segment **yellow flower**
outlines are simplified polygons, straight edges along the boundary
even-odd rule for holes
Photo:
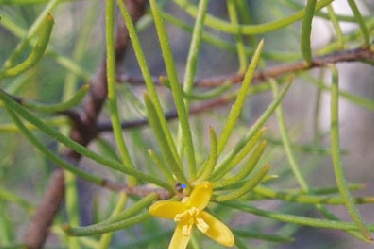
[[[184,198],[181,202],[165,200],[156,202],[150,206],[149,211],[150,215],[158,217],[173,219],[178,223],[168,248],[170,249],[182,249],[186,248],[191,236],[193,226],[196,225],[199,230],[206,235],[217,242],[225,246],[230,247],[234,246],[234,236],[229,228],[215,217],[204,211],[203,210],[208,204],[212,195],[213,189],[212,183],[205,182],[197,185],[192,191],[190,196]]]

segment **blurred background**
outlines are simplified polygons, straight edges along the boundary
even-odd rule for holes
[[[55,21],[51,43],[45,57],[40,63],[21,77],[7,81],[1,86],[8,92],[14,95],[49,103],[60,102],[65,83],[73,65],[64,58],[69,58],[80,67],[75,76],[80,85],[90,80],[104,55],[104,20],[105,2],[97,0],[81,0],[77,1],[63,1],[52,11]],[[298,75],[283,104],[285,111],[287,126],[295,147],[314,147],[317,138],[319,145],[329,148],[330,105],[330,93],[317,87],[310,79],[319,79],[329,84],[331,76],[328,69],[314,69]],[[1,108],[0,120],[3,127],[0,131],[0,187],[11,191],[27,200],[29,204],[36,205],[43,195],[49,175],[54,166],[38,151],[29,144],[22,135],[5,127],[11,121]],[[352,183],[362,183],[367,186],[356,194],[374,195],[374,111],[342,98],[340,104],[341,147],[345,152],[343,162],[348,181]],[[262,218],[246,215],[233,217],[231,225],[239,227],[249,226],[270,232],[284,231],[294,235],[295,241],[284,244],[248,240],[249,244],[256,248],[306,249],[311,248],[373,248],[339,231],[323,230],[273,222]],[[4,63],[45,5],[41,4],[9,5],[4,1],[0,1],[0,55],[0,64]],[[278,56],[269,56],[262,61],[262,69],[284,63],[294,62],[301,59],[300,45],[301,23],[297,23],[280,30],[246,38],[251,47],[256,46],[261,38],[265,39],[265,53]],[[203,42],[198,65],[198,80],[236,74],[239,65],[235,50],[217,47]],[[374,97],[374,69],[370,64],[353,63],[338,65],[341,90],[372,101]],[[311,186],[328,186],[335,185],[334,173],[330,155],[297,149],[297,158]],[[248,0],[249,11],[248,20],[255,24],[277,20],[300,9],[304,1]],[[276,117],[268,121],[268,136],[270,146],[264,160],[272,164],[274,173],[284,176],[279,187],[298,187],[292,176],[288,182],[286,175],[290,175],[287,160],[282,147]],[[139,22],[140,38],[152,73],[156,78],[166,74],[156,33],[148,13]],[[6,234],[15,234],[21,241],[32,210],[0,200],[1,219],[9,219],[14,225],[15,231],[6,231],[0,219],[0,241],[6,241]],[[126,120],[140,119],[145,114],[136,104],[144,91],[144,87],[125,83],[118,85],[121,96],[119,101]],[[265,109],[272,100],[271,91],[250,96],[239,122],[238,137],[242,135]],[[181,79],[189,47],[191,35],[173,23],[167,22],[168,32]],[[206,130],[209,125],[220,128],[230,109],[228,104],[193,118],[195,129],[202,133],[201,146],[208,145]],[[335,32],[330,21],[316,16],[313,27],[312,44],[316,52],[335,40]],[[320,217],[315,208],[307,205],[281,203],[277,201],[267,201],[252,204],[260,208],[282,210],[290,214]],[[131,140],[145,142],[133,145],[132,152],[139,164],[150,163],[144,158],[147,148],[142,147],[147,141],[148,128],[126,131]],[[83,186],[82,203],[91,203],[99,197],[103,208],[114,200],[109,192],[94,186]],[[171,1],[159,1],[165,11],[173,16],[191,26],[194,20],[185,10]],[[133,53],[130,48],[120,72],[127,76],[141,78],[141,74]],[[209,3],[209,13],[224,20],[229,20],[225,0],[214,0]],[[87,160],[82,160],[82,167],[101,173],[107,177],[122,180],[123,176],[115,175]],[[346,0],[336,0],[333,4],[336,13],[352,15]],[[361,205],[360,210],[368,223],[374,223],[374,205]],[[363,14],[373,16],[374,4],[370,0],[357,1]],[[351,220],[344,206],[327,206],[331,211],[343,220]],[[212,34],[226,42],[232,44],[236,41],[231,34],[211,29],[207,29]],[[340,26],[347,35],[354,32],[359,26],[344,21]],[[83,223],[90,223],[92,206],[83,207],[82,215]],[[165,89],[159,88],[160,93],[165,95],[165,109],[173,109],[171,97]],[[48,248],[58,248],[57,237],[49,238]],[[40,135],[51,148],[58,149],[54,141],[41,134]],[[131,235],[121,233],[115,237],[118,241],[131,240]],[[354,47],[361,45],[357,39],[347,45]],[[113,141],[110,133],[101,136],[108,141]],[[91,148],[99,150],[98,144],[92,143]],[[104,113],[101,120],[108,120],[108,116]],[[157,146],[151,140],[149,146]],[[319,130],[316,139],[316,126]],[[20,59],[27,57],[27,52]],[[148,248],[156,248],[150,244]]]

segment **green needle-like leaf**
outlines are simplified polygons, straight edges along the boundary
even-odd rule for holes
[[[167,189],[171,190],[173,188],[171,186],[151,176],[147,175],[140,171],[134,169],[126,165],[124,165],[113,160],[101,156],[95,152],[86,148],[60,133],[49,126],[46,123],[30,113],[6,94],[6,93],[0,90],[0,99],[6,104],[8,108],[14,111],[43,132],[62,143],[62,144],[95,161],[104,166],[106,166],[124,173],[130,175],[134,176],[145,181],[152,182]]]
[[[287,26],[302,19],[304,15],[305,10],[301,10],[284,18],[267,23],[263,24],[251,25],[235,25],[230,22],[225,21],[214,16],[210,14],[207,14],[206,17],[205,25],[216,30],[222,31],[234,34],[240,33],[244,35],[255,34],[263,34],[270,31],[278,30]],[[172,1],[181,7],[181,8],[194,17],[196,17],[198,10],[194,4],[187,0],[174,0]],[[316,12],[323,8],[332,3],[335,0],[319,0],[316,6]]]
[[[150,216],[147,211],[146,213],[142,213],[130,218],[112,223],[110,224],[98,224],[85,227],[71,227],[67,225],[66,224],[63,228],[64,232],[70,236],[83,236],[92,235],[103,234],[113,232],[130,227],[143,222],[148,219]]]
[[[115,36],[114,32],[115,22],[115,0],[107,0],[106,3],[106,52],[107,56],[106,60],[108,97],[110,112],[111,121],[112,121],[114,137],[120,153],[123,164],[133,168],[135,168],[128,149],[125,139],[123,135],[121,124],[121,120],[117,104],[116,83],[116,69],[115,46]],[[136,183],[136,179],[130,176],[130,184],[133,185]]]
[[[65,161],[58,156],[58,155],[51,151],[40,141],[31,133],[25,125],[14,112],[6,107],[8,112],[12,118],[15,124],[19,129],[33,145],[47,155],[48,158],[59,166],[69,171],[83,179],[90,182],[101,185],[105,182],[102,178],[92,175]]]
[[[52,15],[48,14],[46,15],[43,25],[41,27],[40,33],[38,41],[36,45],[32,50],[28,58],[22,63],[12,67],[6,69],[2,72],[0,72],[0,81],[5,78],[8,78],[17,76],[24,72],[33,66],[40,60],[44,53],[47,47],[50,37],[52,29],[54,22]]]
[[[209,127],[210,141],[210,147],[211,145],[209,157],[207,162],[202,166],[201,171],[202,172],[199,177],[199,181],[203,182],[204,181],[208,179],[211,175],[212,174],[217,163],[217,137],[215,132],[213,128]]]
[[[191,131],[186,107],[184,103],[183,96],[183,90],[181,85],[180,85],[175,62],[174,61],[168,38],[161,13],[155,0],[150,0],[150,5],[155,24],[164,58],[168,78],[174,99],[175,104],[178,114],[180,124],[182,129],[183,137],[183,146],[186,151],[188,162],[190,177],[192,180],[196,178],[196,163],[195,154]]]
[[[79,104],[88,91],[90,87],[89,84],[84,84],[71,98],[61,103],[48,105],[47,104],[43,104],[37,103],[30,101],[27,100],[21,101],[22,104],[32,110],[33,110],[45,113],[56,113],[68,110]]]
[[[348,0],[348,4],[349,4],[351,8],[355,18],[359,25],[361,29],[362,33],[364,37],[364,46],[366,47],[370,47],[370,32],[364,19],[357,6],[355,0]]]
[[[165,138],[165,135],[162,128],[161,129],[161,124],[160,120],[159,120],[155,109],[153,104],[148,96],[149,95],[144,94],[144,98],[148,113],[149,122],[152,129],[157,139],[161,149],[167,162],[169,167],[172,171],[175,176],[177,181],[185,183],[187,183],[186,177],[185,177],[181,168],[180,168],[172,155],[172,151],[171,151]]]
[[[161,123],[161,127],[165,135],[165,138],[174,158],[174,161],[176,161],[178,167],[182,168],[182,161],[179,157],[175,144],[165,118],[165,115],[158,95],[156,91],[148,65],[143,51],[134,25],[132,21],[132,17],[128,11],[126,6],[122,0],[117,0],[118,5],[125,22],[127,26],[132,43],[133,48],[140,68],[146,84],[148,89],[150,98],[156,110],[159,119]]]
[[[317,0],[307,0],[307,3],[305,9],[304,15],[302,19],[302,29],[301,40],[302,56],[306,63],[310,64],[312,61],[311,37],[312,23],[316,6],[317,2]]]
[[[353,198],[349,190],[347,185],[340,154],[340,148],[339,125],[339,117],[338,119],[339,111],[339,97],[338,93],[339,85],[338,73],[335,66],[331,66],[333,77],[331,93],[331,142],[332,158],[335,172],[336,182],[339,189],[340,193],[345,201],[345,205],[353,220],[367,240],[367,241],[371,241],[371,236],[369,231],[360,214],[353,201]]]
[[[253,152],[250,156],[249,161],[245,163],[240,171],[233,177],[229,179],[221,181],[218,184],[219,187],[224,187],[228,185],[233,184],[242,180],[248,176],[252,171],[257,164],[265,149],[266,149],[267,143],[268,142],[264,141],[259,144],[256,147]]]
[[[230,194],[225,195],[221,195],[216,198],[217,201],[223,201],[234,200],[239,198],[249,192],[257,185],[262,182],[262,181],[268,172],[270,168],[270,165],[266,165],[243,185],[243,186],[235,190],[231,190]]]
[[[300,225],[315,227],[347,231],[355,231],[360,230],[355,223],[349,222],[338,221],[332,220],[334,221],[323,219],[317,218],[303,217],[274,212],[265,210],[262,210],[249,205],[248,205],[247,201],[243,202],[244,201],[229,201],[227,202],[220,202],[221,205],[232,207],[242,211],[250,213],[259,216],[265,217],[276,220],[281,221],[288,223],[292,223]],[[374,232],[374,225],[369,225],[370,231]]]
[[[247,142],[247,138],[241,140],[228,155],[218,166],[216,171],[211,178],[213,181],[221,178],[241,162],[253,149],[259,141],[264,133],[266,129],[264,128],[263,128],[255,134],[249,138]],[[244,145],[243,147],[243,143],[247,143]]]
[[[264,46],[264,41],[262,40],[256,49],[249,66],[242,84],[241,88],[237,97],[233,105],[228,118],[226,124],[218,141],[218,154],[220,154],[226,145],[234,128],[236,121],[240,114],[242,110],[252,79],[254,72],[259,61],[262,50]]]
[[[115,206],[111,217],[115,217],[119,214],[126,204],[128,197],[126,193],[120,192],[119,195],[117,202]],[[99,242],[98,249],[105,249],[109,248],[111,242],[114,235],[114,233],[107,233],[102,235],[101,236]]]

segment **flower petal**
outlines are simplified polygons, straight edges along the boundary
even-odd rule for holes
[[[182,223],[178,223],[173,235],[173,236],[169,244],[169,245],[168,249],[184,249],[186,248],[189,241],[192,233],[191,233],[188,235],[183,235],[183,225]]]
[[[154,203],[149,207],[149,211],[150,215],[158,217],[173,219],[178,214],[182,214],[185,210],[185,205],[178,201],[161,200],[163,201],[158,201]]]
[[[230,229],[223,223],[215,217],[204,211],[201,211],[200,216],[209,226],[209,228],[205,233],[207,236],[221,244],[227,247],[231,247],[234,246],[234,236]]]
[[[207,206],[209,202],[212,195],[213,190],[213,186],[211,183],[207,182],[203,182],[194,187],[188,200],[186,204],[188,208],[189,207],[196,207],[202,210]]]

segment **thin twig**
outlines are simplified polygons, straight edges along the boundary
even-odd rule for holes
[[[267,69],[258,71],[253,75],[253,82],[257,83],[266,81],[266,79],[273,78],[277,78],[289,73],[294,73],[307,70],[312,68],[325,66],[329,64],[335,64],[355,62],[368,60],[373,62],[374,58],[374,50],[367,48],[358,47],[358,48],[343,50],[335,52],[322,56],[318,56],[314,58],[311,64],[308,64],[303,61],[294,63],[277,65]],[[234,74],[225,76],[208,78],[208,79],[195,80],[195,87],[210,88],[219,86],[226,82],[239,83],[243,80],[245,74]],[[143,79],[134,77],[125,74],[123,75],[118,75],[116,79],[120,82],[125,82],[136,85],[144,85],[145,83]],[[163,85],[160,79],[154,77],[154,83],[158,85]]]
[[[190,108],[189,115],[196,115],[213,109],[217,107],[222,106],[227,103],[233,100],[231,99],[223,96],[210,101],[209,101],[197,106],[193,106]],[[146,118],[141,118],[143,119],[139,119],[130,121],[122,121],[121,126],[124,130],[136,128],[141,128],[148,125],[148,119]],[[112,132],[113,128],[111,122],[102,121],[97,124],[97,131],[98,133],[107,132]],[[171,111],[165,114],[165,118],[168,120],[172,120],[177,118],[178,116],[176,109]]]
[[[259,83],[264,82],[270,78],[277,78],[289,73],[294,73],[318,67],[323,67],[329,64],[335,64],[365,61],[374,61],[374,52],[368,48],[363,48],[359,48],[349,49],[335,52],[324,56],[315,57],[313,63],[309,64],[304,62],[300,62],[275,66],[271,68],[256,72],[253,77],[253,83]],[[244,75],[240,74],[226,76],[199,80],[195,81],[195,87],[210,88],[219,86],[226,82],[239,83],[243,80]],[[226,104],[233,100],[222,96],[200,105],[191,107],[190,111],[190,115],[198,114]],[[122,128],[127,129],[140,128],[148,125],[148,120],[144,118],[136,120],[122,122]],[[143,79],[132,77],[124,74],[117,76],[117,81],[127,82],[136,85],[146,85]],[[110,122],[102,122],[97,124],[97,132],[112,132],[112,126]],[[166,120],[172,120],[177,118],[178,116],[175,110],[165,113]],[[158,79],[154,77],[154,83],[158,85],[163,86],[162,82]]]

